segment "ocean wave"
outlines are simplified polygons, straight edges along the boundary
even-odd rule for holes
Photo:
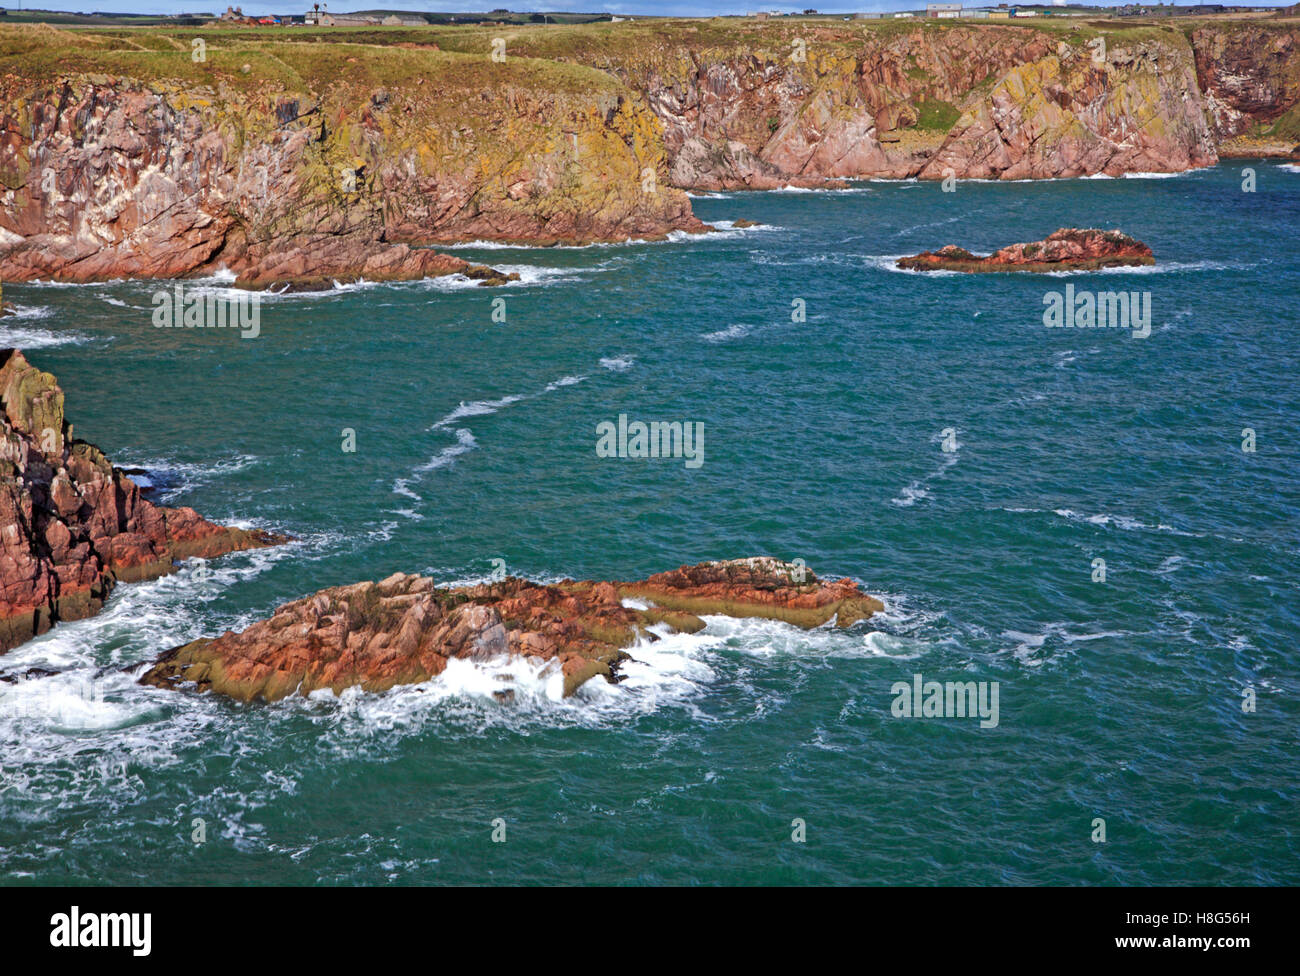
[[[701,340],[712,343],[721,343],[744,337],[753,330],[756,326],[743,324],[735,324],[725,329],[700,335]]]
[[[821,188],[812,188],[788,185],[768,191],[758,191],[760,192],[806,194],[858,194],[874,192],[871,187]]]
[[[930,491],[927,485],[945,475],[949,469],[958,462],[962,445],[955,441],[952,451],[944,453],[938,467],[928,474],[913,481],[902,489],[899,495],[890,500],[890,504],[900,507],[910,507],[923,500],[930,497]],[[940,443],[943,438],[942,432],[930,438],[930,443]]]
[[[155,489],[159,491],[158,501],[162,501],[260,463],[263,459],[257,455],[243,454],[219,461],[206,463],[184,462],[171,457],[147,458],[130,457],[129,453],[119,452],[116,468],[130,470],[142,470],[144,474],[134,473],[127,476],[142,489]]]
[[[478,442],[471,430],[459,425],[465,420],[492,415],[517,403],[537,398],[583,382],[589,377],[583,375],[567,375],[549,383],[540,392],[529,394],[513,394],[490,400],[464,401],[429,427],[428,432],[453,431],[457,443],[442,449],[423,464],[414,468],[410,475],[396,479],[392,489],[393,493],[418,501],[424,500],[412,488],[425,474],[448,466],[461,456],[477,448]],[[372,537],[387,540],[396,526],[385,523],[371,532]]]
[[[34,328],[13,327],[10,323],[16,317],[10,316],[0,322],[0,346],[22,349],[33,349],[48,348],[66,345],[81,345],[91,342],[93,337],[74,331],[57,331]]]
[[[1206,538],[1208,534],[1184,530],[1162,523],[1150,524],[1129,516],[1109,513],[1099,513],[1090,515],[1067,508],[1048,510],[1029,507],[1004,507],[1000,510],[1012,514],[1051,514],[1069,521],[1084,523],[1102,527],[1112,527],[1122,531],[1160,532],[1188,538]]]
[[[635,363],[635,357],[629,356],[614,356],[610,357],[604,357],[599,360],[599,365],[608,370],[617,372],[629,370]]]
[[[529,398],[529,394],[514,394],[494,400],[482,400],[466,402],[462,401],[456,408],[432,425],[428,430],[433,431],[448,427],[465,418],[490,415],[508,406]]]
[[[1001,640],[1005,651],[1022,665],[1031,668],[1039,668],[1061,654],[1072,653],[1071,648],[1074,644],[1099,640],[1131,637],[1130,632],[1105,630],[1076,633],[1071,630],[1079,625],[1067,622],[1053,622],[1045,625],[1041,631],[1028,633],[1010,629],[1002,631]]]
[[[1116,176],[1100,173],[1076,177],[1077,179],[1094,180],[1127,179],[1157,179],[1180,178],[1195,173],[1197,169],[1189,169],[1175,172],[1151,171],[1129,171]]]
[[[664,237],[655,239],[641,238],[631,238],[621,241],[593,242],[578,244],[528,244],[513,242],[504,242],[481,239],[470,241],[436,244],[436,248],[441,251],[463,250],[516,250],[529,252],[581,250],[614,248],[671,243],[685,243],[728,236],[728,232],[706,232],[695,233],[683,230],[671,230]],[[739,236],[740,231],[733,231],[734,235]]]
[[[1153,265],[1119,266],[1091,270],[1083,269],[1041,272],[1042,276],[1056,278],[1089,275],[1153,275],[1188,272],[1217,271],[1233,271],[1250,269],[1250,265],[1237,263],[1202,260],[1189,262],[1158,262]]]
[[[1053,514],[1072,521],[1080,521],[1099,526],[1112,526],[1125,531],[1158,531],[1186,537],[1204,538],[1203,534],[1184,531],[1162,523],[1152,525],[1128,516],[1103,513],[1088,515],[1069,509],[1054,509]]]
[[[414,469],[418,473],[423,473],[443,468],[450,464],[458,457],[474,449],[477,445],[477,441],[471,431],[462,428],[455,430],[456,444],[446,447],[431,458],[424,464]]]
[[[735,227],[735,221],[723,220],[715,220],[712,225],[727,233],[733,231],[738,233],[753,232],[781,231],[785,229],[775,225],[756,223],[750,226],[739,228]]]
[[[924,271],[897,267],[898,259],[913,256],[909,254],[899,253],[887,255],[863,255],[862,259],[868,267],[899,274],[946,277],[963,275],[967,273],[944,269]]]
[[[557,390],[584,382],[588,378],[585,376],[574,376],[570,375],[561,378],[548,384],[545,388],[543,392],[553,392]]]

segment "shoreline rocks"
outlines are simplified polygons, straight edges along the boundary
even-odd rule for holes
[[[270,701],[327,688],[337,693],[355,685],[372,692],[429,680],[443,671],[451,659],[528,658],[561,671],[566,697],[597,676],[616,684],[629,648],[655,624],[691,634],[704,628],[704,614],[777,619],[808,629],[834,621],[845,628],[884,607],[850,580],[826,581],[799,565],[760,557],[687,566],[634,582],[580,581],[540,584],[517,578],[451,589],[438,587],[431,578],[397,573],[383,580],[330,588],[278,608],[271,617],[237,633],[201,639],[163,653],[139,681],[162,689],[186,685],[245,701]]]
[[[976,255],[961,247],[949,244],[935,252],[928,251],[898,260],[896,264],[900,269],[919,271],[953,271],[969,273],[1000,272],[1029,272],[1042,273],[1075,270],[1095,270],[1109,267],[1155,265],[1155,259],[1149,246],[1116,230],[1061,228],[1042,241],[1012,244],[989,255]]]
[[[234,551],[276,545],[288,538],[263,531],[224,527],[207,521],[191,508],[164,508],[143,499],[140,488],[90,443],[74,438],[72,426],[64,419],[64,395],[53,376],[32,366],[19,350],[0,350],[0,639],[0,654],[50,629],[55,623],[85,618],[98,613],[115,584],[155,578],[173,571],[173,562],[193,557],[212,558]]]

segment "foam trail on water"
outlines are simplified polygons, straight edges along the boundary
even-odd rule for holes
[[[951,452],[945,452],[938,467],[929,474],[912,482],[901,490],[899,495],[889,501],[892,504],[899,507],[909,507],[930,496],[928,483],[943,477],[951,467],[958,463],[961,444],[955,442]],[[941,434],[931,438],[931,443],[938,443],[943,438]]]

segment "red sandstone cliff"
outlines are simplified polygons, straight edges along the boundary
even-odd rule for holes
[[[0,653],[44,632],[59,620],[73,620],[97,614],[116,581],[135,581],[170,573],[174,560],[195,557],[211,558],[233,551],[277,544],[285,539],[268,533],[221,527],[205,520],[190,508],[161,508],[142,498],[137,485],[112,465],[94,445],[72,438],[72,426],[64,420],[64,396],[53,376],[30,365],[20,351],[0,350],[0,577]]]

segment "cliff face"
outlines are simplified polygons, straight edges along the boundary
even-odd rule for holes
[[[609,241],[703,230],[681,188],[701,190],[817,185],[844,178],[1038,178],[1184,169],[1215,164],[1219,153],[1288,153],[1300,140],[1300,27],[1281,21],[1195,23],[1191,28],[1064,22],[1028,27],[987,24],[714,21],[395,31],[224,30],[89,32],[0,28],[0,278],[173,277],[226,266],[247,286],[353,278],[394,279],[459,272],[494,284],[503,276],[430,249],[434,244],[480,238],[538,243]],[[505,60],[491,58],[499,39]]]
[[[188,49],[172,52],[147,77],[137,60],[93,49],[89,62],[128,68],[121,74],[57,71],[59,49],[48,50],[44,77],[9,73],[0,87],[0,277],[19,280],[37,277],[90,280],[121,275],[171,277],[227,266],[246,284],[333,277],[404,278],[460,272],[495,281],[491,273],[420,246],[473,238],[599,242],[702,228],[683,193],[667,186],[667,162],[660,129],[652,116],[606,75],[571,67],[537,71],[524,64],[430,51],[387,49],[381,66],[365,63],[373,54],[360,46],[330,45],[328,56],[293,43],[271,53],[209,50],[204,63],[191,62]],[[248,73],[230,66],[248,56]]]
[[[1300,142],[1300,28],[1252,24],[1227,30],[1216,27],[1199,27],[1191,33],[1199,85],[1204,94],[1211,127],[1224,155],[1250,154],[1258,152],[1288,152]]]
[[[64,417],[64,397],[53,376],[30,365],[20,351],[0,350],[0,559],[0,653],[48,630],[56,621],[80,619],[97,613],[117,580],[137,581],[170,573],[174,560],[195,557],[211,558],[233,551],[277,544],[285,539],[268,533],[221,527],[205,520],[190,508],[168,509],[143,500],[138,487],[90,444],[76,439]]]
[[[701,189],[768,188],[789,184],[816,186],[828,179],[856,177],[902,178],[918,174],[933,155],[969,92],[991,83],[1009,69],[1045,55],[1049,41],[1031,31],[991,28],[934,31],[920,28],[908,31],[871,33],[848,40],[840,30],[781,31],[760,38],[754,47],[721,47],[640,63],[634,57],[614,68],[622,79],[642,93],[665,126],[675,183]]]
[[[1057,52],[1011,70],[996,84],[987,98],[970,106],[949,133],[942,147],[920,172],[923,177],[940,178],[949,170],[957,177],[1018,179],[1140,172],[1176,172],[1217,163],[1217,154],[1197,92],[1191,52],[1182,44],[1162,41],[1107,48],[1105,60],[1093,60],[1090,50],[1060,42]]]
[[[1214,120],[1236,118],[1241,126],[1282,115],[1296,106],[1295,78],[1300,66],[1292,30],[1283,25],[1215,24],[1184,33],[1165,26],[1111,26],[1068,22],[1039,27],[945,24],[823,26],[772,22],[747,28],[669,25],[645,28],[641,43],[618,45],[609,37],[570,52],[576,61],[603,68],[640,93],[664,125],[673,179],[677,185],[704,190],[822,184],[836,178],[1048,178],[1144,171],[1175,172],[1216,163],[1218,140],[1235,131]],[[553,40],[529,35],[522,49],[539,57],[560,56]]]

